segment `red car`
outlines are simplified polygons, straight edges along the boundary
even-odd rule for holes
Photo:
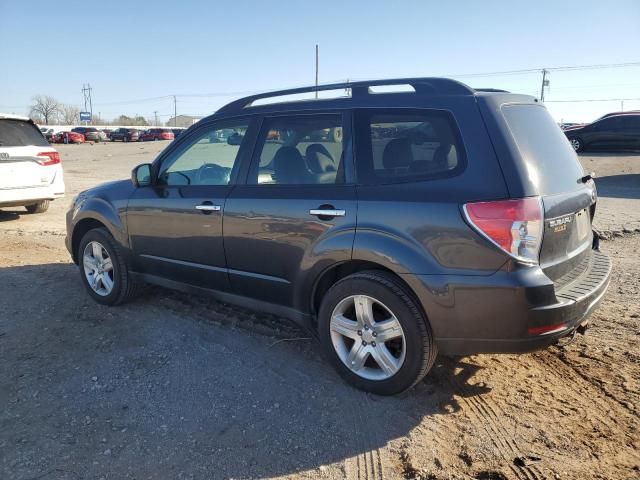
[[[67,143],[75,143],[79,144],[85,142],[85,136],[80,133],[69,131],[65,131],[63,132],[59,132],[55,134],[52,138],[51,143],[58,143],[62,144],[65,143],[65,135],[67,138]]]
[[[165,128],[152,128],[140,134],[139,141],[146,141],[169,140],[174,140],[174,134],[171,129]]]

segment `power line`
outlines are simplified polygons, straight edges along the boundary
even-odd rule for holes
[[[591,102],[608,102],[617,101],[615,102],[622,101],[640,101],[640,97],[634,98],[623,98],[617,97],[619,98],[597,99],[586,99],[564,100],[545,100],[545,103],[570,103]]]

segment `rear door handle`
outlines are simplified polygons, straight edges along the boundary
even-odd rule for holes
[[[342,209],[310,209],[309,214],[314,216],[337,217],[342,217],[346,216],[346,211]]]

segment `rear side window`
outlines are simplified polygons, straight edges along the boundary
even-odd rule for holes
[[[38,146],[48,146],[49,144],[36,126],[30,122],[22,120],[6,119],[0,119],[0,147]]]
[[[253,161],[249,176],[248,183],[253,184],[304,185],[344,183],[342,127],[342,116],[338,114],[318,114],[265,118],[258,142],[257,156]]]
[[[447,177],[458,173],[464,168],[464,153],[457,129],[450,114],[442,111],[424,110],[406,110],[364,110],[356,112],[357,158],[357,167],[359,182],[366,184],[382,184],[412,182]]]
[[[578,181],[584,174],[576,155],[567,138],[544,107],[540,105],[526,104],[503,105],[501,109],[527,169],[527,173],[532,182],[537,185],[540,194],[546,194],[577,190],[583,185]]]

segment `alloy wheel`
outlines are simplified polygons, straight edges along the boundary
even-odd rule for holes
[[[86,280],[93,291],[100,296],[107,296],[112,292],[114,285],[114,273],[112,260],[104,246],[96,241],[91,241],[85,246],[83,254],[83,267]]]
[[[345,366],[357,375],[368,380],[385,380],[396,374],[404,363],[406,352],[406,343],[402,326],[397,318],[390,309],[377,299],[364,295],[355,295],[344,298],[336,305],[331,316],[330,325],[330,333],[333,346],[336,353]]]
[[[574,151],[579,151],[581,147],[581,143],[580,140],[574,138],[570,140],[571,146],[573,147]]]

